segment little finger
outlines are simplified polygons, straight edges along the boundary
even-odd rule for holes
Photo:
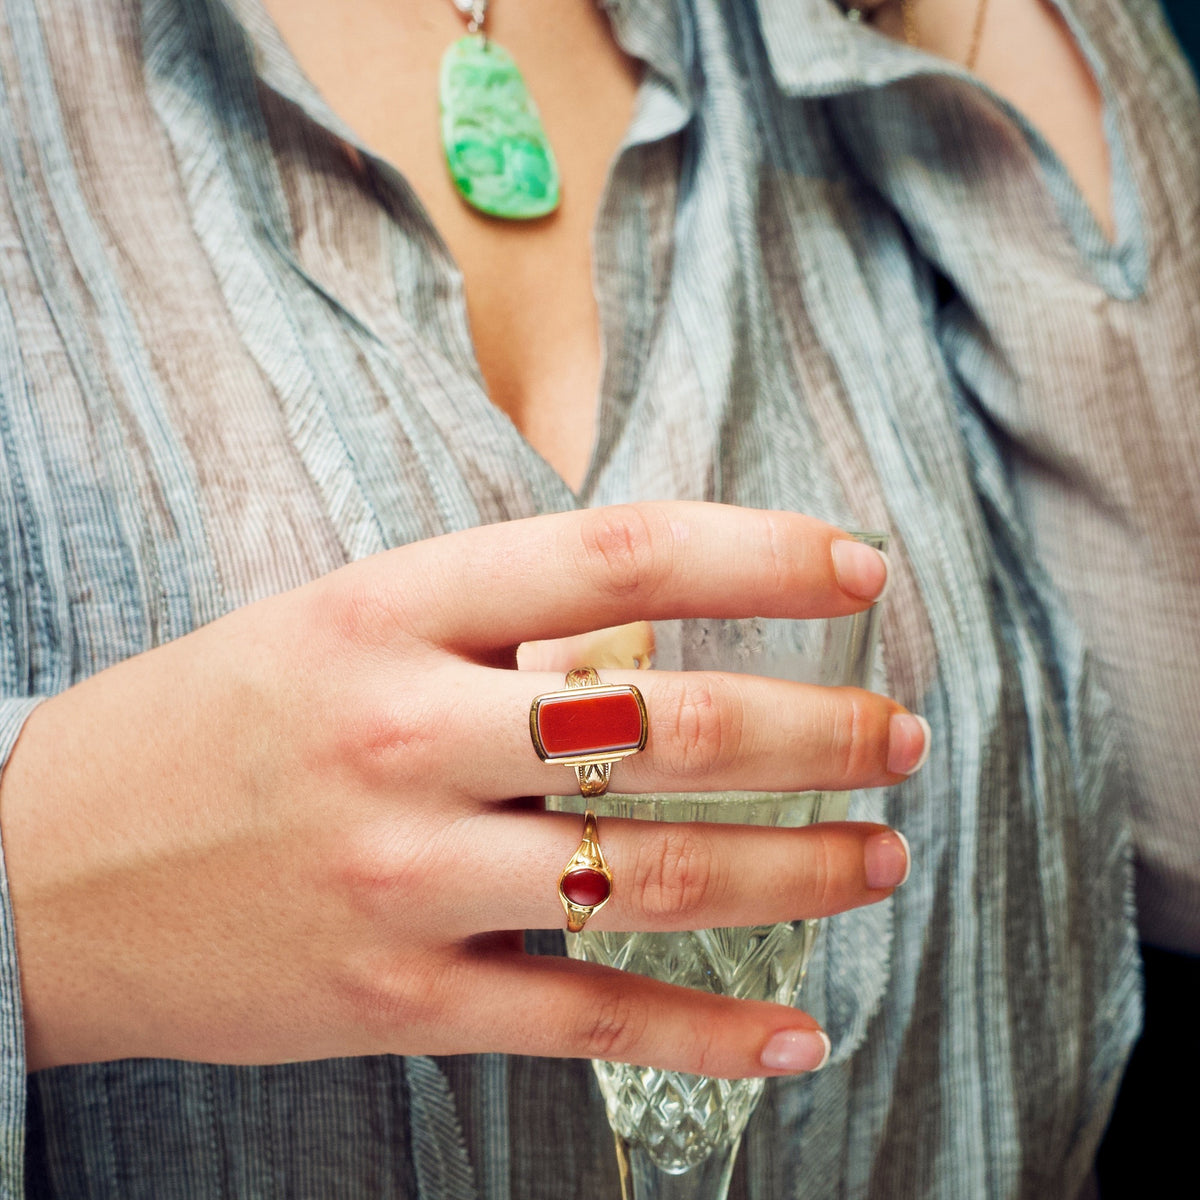
[[[829,1040],[812,1018],[797,1009],[765,1002],[732,999],[585,962],[566,959],[501,953],[483,958],[455,974],[458,984],[465,982],[490,999],[478,1023],[479,1051],[617,1061],[719,1078],[741,1078],[792,1074],[820,1068],[828,1058]]]

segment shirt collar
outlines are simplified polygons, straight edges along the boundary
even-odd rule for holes
[[[694,100],[692,82],[694,50],[690,24],[682,10],[683,0],[598,0],[610,19],[614,35],[625,53],[644,62],[651,74],[675,105],[680,126],[684,123],[693,111]]]
[[[816,98],[883,86],[916,75],[972,76],[958,65],[920,53],[895,40],[875,32],[868,24],[852,22],[836,0],[751,0],[756,6],[772,74],[783,93],[799,98]]]
[[[944,76],[979,82],[961,65],[927,55],[874,31],[869,24],[852,22],[838,0],[745,0],[757,7],[761,31],[774,81],[785,94],[800,98],[818,98],[883,86],[916,76]],[[1074,12],[1072,0],[1049,0],[1085,46],[1088,41]]]

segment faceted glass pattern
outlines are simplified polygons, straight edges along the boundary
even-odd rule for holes
[[[665,933],[618,933],[587,930],[567,937],[568,952],[575,957],[718,994],[790,1004],[795,1001],[819,923],[803,921],[751,928],[727,928]],[[673,1175],[691,1170],[718,1148],[737,1143],[762,1090],[764,1080],[723,1080],[597,1060],[594,1065],[613,1129],[626,1141],[642,1146],[660,1169]],[[603,815],[674,821],[711,821],[796,827],[821,819],[842,819],[848,797],[818,793],[775,795],[740,793],[672,796],[604,797]],[[552,807],[565,807],[575,802],[554,798]]]

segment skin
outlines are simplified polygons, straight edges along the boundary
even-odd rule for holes
[[[183,638],[121,663],[44,702],[26,722],[0,786],[0,819],[14,907],[30,1068],[146,1055],[249,1064],[358,1054],[487,1051],[609,1058],[725,1077],[778,1073],[816,1065],[823,1049],[810,1017],[789,1008],[701,995],[585,963],[525,956],[519,930],[563,924],[552,882],[579,840],[578,817],[540,812],[531,797],[561,789],[569,769],[542,764],[531,749],[526,713],[533,694],[561,687],[561,674],[512,670],[519,643],[559,639],[641,618],[840,615],[865,609],[886,582],[885,561],[828,526],[800,516],[695,504],[659,504],[569,513],[471,530],[387,552],[233,613]],[[917,766],[926,740],[918,722],[890,699],[851,689],[823,689],[747,676],[606,672],[608,681],[638,680],[651,717],[647,750],[614,768],[613,791],[848,788],[896,783]],[[595,928],[668,930],[818,917],[888,896],[908,867],[901,841],[882,826],[850,822],[792,830],[634,823],[604,820],[603,843],[618,885]],[[772,1054],[779,1035],[804,1052],[782,1063]]]

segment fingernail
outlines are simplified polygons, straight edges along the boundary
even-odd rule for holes
[[[840,538],[832,542],[831,552],[837,581],[842,590],[859,599],[877,601],[885,593],[890,575],[889,560],[884,553],[865,544],[848,538]]]
[[[819,1070],[828,1062],[831,1051],[831,1042],[826,1034],[819,1030],[786,1030],[774,1034],[765,1045],[760,1060],[763,1067],[773,1071],[804,1072]]]
[[[909,844],[903,834],[895,830],[889,830],[870,836],[864,846],[865,876],[868,887],[872,889],[889,889],[901,886],[909,877],[911,858]]]
[[[923,766],[929,754],[931,731],[928,722],[922,717],[909,713],[896,713],[890,718],[887,769],[893,774],[911,775]]]

